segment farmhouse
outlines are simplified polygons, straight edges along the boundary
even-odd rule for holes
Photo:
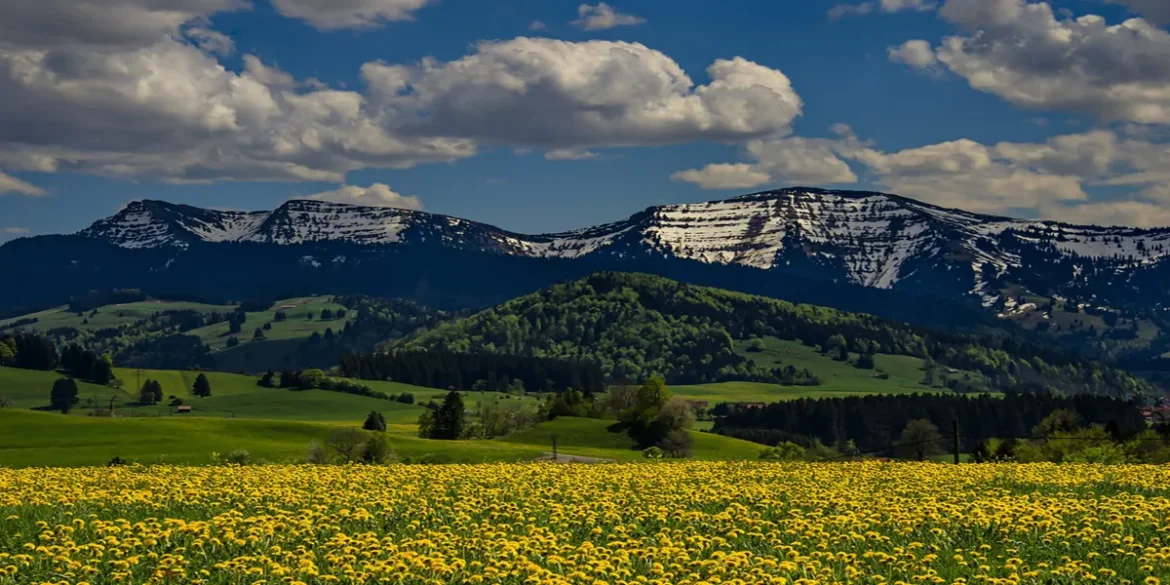
[[[176,408],[176,412],[181,414],[184,413],[189,413],[192,411],[192,407],[189,405],[181,405]]]

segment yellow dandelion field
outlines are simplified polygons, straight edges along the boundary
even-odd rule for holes
[[[687,463],[591,465],[525,464],[422,466],[121,467],[96,469],[0,469],[0,585],[59,584],[261,584],[396,583],[419,584],[506,583],[510,584],[921,583],[1021,584],[1112,583],[1126,585],[1170,583],[1170,471],[1167,467],[1072,465],[954,465],[899,463],[780,464],[691,462]]]

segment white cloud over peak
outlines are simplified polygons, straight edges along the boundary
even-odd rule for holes
[[[383,183],[374,183],[367,187],[347,185],[334,190],[319,193],[305,197],[297,198],[374,207],[389,207],[416,210],[423,210],[423,205],[418,197],[402,195],[393,191],[389,186]]]
[[[850,162],[866,169],[865,178],[887,190],[935,204],[988,213],[1032,212],[1051,219],[1087,222],[1091,209],[1138,226],[1165,225],[1170,211],[1151,212],[1154,207],[1170,203],[1170,145],[1123,137],[1109,130],[1055,136],[1042,143],[1000,143],[989,146],[966,138],[887,153],[852,135],[846,128],[838,128],[839,139],[788,138],[748,143],[744,153],[749,163],[715,164],[676,173],[671,177],[709,189],[748,188],[770,183],[790,185],[847,184],[860,180],[849,169]],[[1084,188],[1099,185],[1127,185],[1134,189],[1129,199],[1118,201],[1094,200]],[[1150,211],[1146,217],[1139,216],[1138,210]]]
[[[600,2],[596,5],[582,4],[578,6],[578,18],[570,23],[586,31],[603,30],[623,26],[633,26],[646,23],[645,19],[629,14],[618,12],[615,8],[604,2]]]

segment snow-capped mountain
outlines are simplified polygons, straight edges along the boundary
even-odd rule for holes
[[[120,248],[164,250],[176,255],[196,245],[229,243],[293,245],[342,244],[370,249],[405,249],[423,245],[517,257],[571,259],[586,257],[661,257],[790,273],[881,289],[901,288],[952,294],[975,294],[990,304],[1005,281],[1014,282],[1042,294],[1058,294],[1091,302],[1135,300],[1160,303],[1166,293],[1153,285],[1162,275],[1170,229],[1146,230],[1084,226],[996,217],[937,207],[894,195],[880,193],[794,188],[750,194],[721,201],[653,207],[619,222],[569,232],[531,235],[515,233],[477,222],[418,211],[301,200],[290,201],[271,212],[218,211],[155,201],[140,201],[78,233],[82,238],[102,240]]]

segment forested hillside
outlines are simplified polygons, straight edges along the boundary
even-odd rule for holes
[[[588,278],[554,286],[468,317],[443,323],[408,337],[395,346],[399,350],[424,350],[569,358],[596,361],[609,380],[640,380],[659,373],[670,383],[701,383],[732,380],[814,384],[818,381],[781,364],[767,368],[752,361],[750,352],[737,352],[733,341],[767,336],[797,341],[861,368],[871,367],[873,354],[891,354],[917,357],[947,368],[977,372],[987,378],[990,389],[1028,391],[1047,389],[1067,394],[1087,393],[1123,396],[1156,391],[1148,382],[1095,361],[1039,347],[1012,338],[945,333],[870,316],[686,284],[647,274],[599,273]]]

